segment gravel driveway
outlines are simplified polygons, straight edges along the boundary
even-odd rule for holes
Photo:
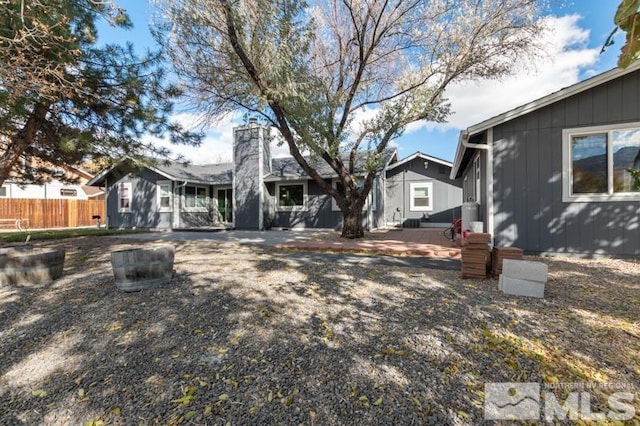
[[[538,382],[547,387],[560,383],[617,384],[635,396],[636,421],[640,421],[640,268],[637,263],[617,260],[543,259],[551,266],[547,297],[543,300],[508,297],[498,292],[496,280],[460,280],[459,272],[378,265],[342,264],[315,258],[306,260],[275,249],[209,241],[172,242],[176,247],[175,275],[170,286],[137,293],[117,292],[108,261],[109,251],[157,243],[104,238],[86,238],[41,244],[67,248],[65,276],[46,288],[0,287],[0,424],[359,424],[477,424],[482,422],[485,382]],[[592,411],[607,413],[607,388],[592,395]]]

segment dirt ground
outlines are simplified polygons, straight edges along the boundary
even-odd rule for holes
[[[549,264],[549,280],[544,300],[502,295],[495,280],[462,280],[458,271],[367,265],[344,265],[320,259],[305,261],[284,250],[209,241],[172,242],[176,249],[173,280],[169,285],[136,293],[122,293],[116,289],[109,260],[111,250],[163,244],[105,237],[62,240],[39,244],[68,250],[63,278],[41,288],[0,286],[0,424],[19,425],[46,424],[477,424],[483,422],[486,384],[510,382],[539,384],[543,397],[539,403],[542,417],[551,392],[570,409],[573,391],[588,389],[590,413],[640,422],[640,267],[637,262],[619,260],[537,259]],[[587,412],[565,413],[565,419],[584,419]]]

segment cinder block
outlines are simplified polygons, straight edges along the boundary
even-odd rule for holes
[[[547,283],[548,266],[542,262],[508,259],[504,259],[502,266],[502,275],[510,278]]]
[[[543,298],[544,296],[545,283],[536,281],[513,278],[503,275],[500,276],[499,283],[500,289],[506,294],[539,298]]]

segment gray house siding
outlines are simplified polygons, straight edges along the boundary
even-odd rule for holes
[[[390,170],[386,172],[385,192],[384,221],[390,224],[409,220],[422,218],[425,213],[429,214],[429,223],[433,226],[443,226],[451,223],[453,219],[460,216],[460,206],[462,202],[462,179],[449,180],[450,167],[431,162],[425,170],[423,158],[418,157],[413,160]],[[419,182],[431,182],[433,186],[433,210],[428,212],[416,211],[411,211],[411,184]]]
[[[235,166],[233,177],[234,217],[234,221],[236,229],[263,229],[262,219],[263,181],[264,155],[267,154],[263,145],[266,129],[257,126],[234,129],[234,135],[233,158]]]
[[[314,228],[337,229],[341,223],[341,212],[332,210],[331,197],[323,191],[321,187],[315,182],[311,180],[307,180],[307,206],[306,210],[294,211],[278,211],[276,207],[276,184],[273,182],[266,183],[266,188],[269,200],[269,205],[268,214],[265,220],[269,227],[286,228]],[[327,180],[327,184],[331,184],[331,180]]]
[[[109,228],[140,228],[163,229],[170,229],[172,221],[172,212],[158,212],[157,203],[157,192],[156,185],[159,180],[166,180],[165,178],[150,170],[144,168],[140,173],[130,174],[117,181],[116,184],[110,184],[106,191],[107,205],[107,221]],[[131,212],[119,212],[119,195],[118,193],[119,183],[130,182],[132,187],[131,208]]]
[[[493,129],[494,163],[495,244],[522,247],[526,252],[575,253],[605,253],[610,255],[635,256],[640,255],[640,201],[589,202],[562,202],[563,177],[562,129],[626,123],[640,121],[640,72],[636,71],[497,126]]]
[[[342,226],[342,215],[341,211],[334,209],[332,199],[314,180],[307,180],[307,209],[302,211],[277,211],[276,204],[276,185],[273,181],[265,184],[267,199],[264,210],[265,217],[264,222],[266,228],[318,228],[339,230]],[[369,229],[378,228],[381,224],[383,215],[382,210],[383,203],[381,199],[381,184],[377,183],[376,209],[372,208],[370,216],[367,210],[363,210],[362,225]],[[327,179],[327,184],[331,185],[333,180]],[[380,176],[376,179],[381,182]]]
[[[212,226],[216,223],[217,215],[215,208],[216,205],[214,201],[214,188],[212,185],[192,184],[200,187],[205,186],[207,189],[207,195],[205,203],[207,207],[196,211],[189,211],[185,202],[185,192],[184,185],[180,186],[174,193],[174,196],[177,196],[179,201],[179,222],[177,228],[195,228],[199,227]],[[186,185],[191,185],[190,183]]]

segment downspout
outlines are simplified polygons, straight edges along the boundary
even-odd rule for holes
[[[466,148],[483,150],[487,152],[487,164],[485,168],[485,180],[487,184],[486,205],[487,203],[487,215],[486,219],[487,225],[487,231],[491,236],[491,244],[494,245],[494,210],[493,189],[494,185],[493,172],[493,164],[494,160],[493,149],[493,128],[489,128],[487,131],[487,143],[483,144],[473,144],[469,143],[469,134],[464,131],[460,138],[462,146]]]

